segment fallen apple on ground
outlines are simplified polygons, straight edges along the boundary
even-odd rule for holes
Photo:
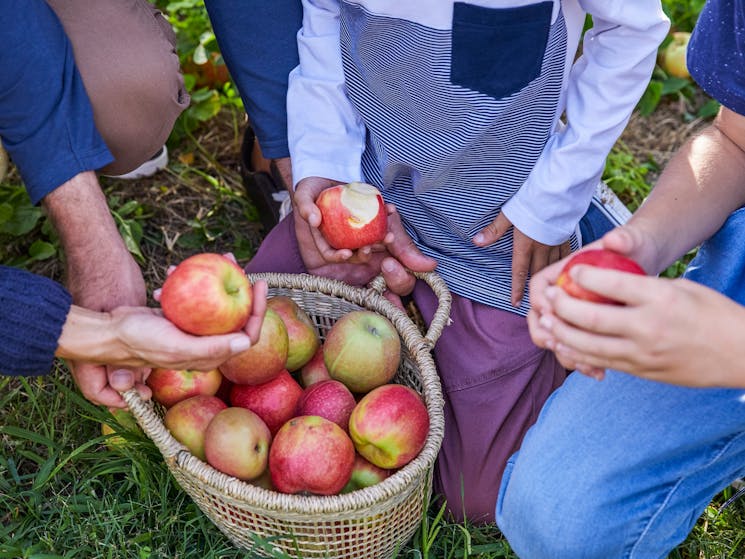
[[[230,395],[231,405],[249,409],[254,412],[265,422],[271,433],[275,434],[284,423],[295,416],[297,405],[303,393],[303,389],[295,379],[285,369],[275,377],[265,383],[254,385],[233,384]]]
[[[556,284],[573,297],[592,302],[618,304],[618,302],[581,287],[572,280],[569,272],[575,265],[582,264],[631,273],[645,275],[644,270],[633,260],[621,254],[605,249],[589,249],[577,253],[568,260],[557,279]]]
[[[671,34],[671,42],[665,47],[660,55],[660,61],[663,68],[667,74],[673,77],[688,79],[690,75],[687,65],[687,49],[691,34],[688,32],[678,31]]]
[[[287,330],[288,340],[288,352],[285,367],[290,372],[298,370],[311,360],[321,344],[317,329],[307,313],[292,299],[287,296],[275,296],[267,300],[267,307],[277,313],[283,321]]]
[[[342,382],[354,393],[365,393],[390,381],[397,371],[401,358],[401,345],[399,336],[395,327],[387,318],[373,311],[360,310],[350,312],[339,318],[329,331],[323,346],[324,362],[331,378]]]
[[[127,439],[117,432],[121,430],[129,432],[142,432],[135,418],[130,411],[123,409],[115,408],[109,410],[111,414],[118,424],[123,429],[116,429],[106,422],[101,422],[101,431],[102,435],[108,435],[105,443],[110,450],[114,450],[119,448],[127,443]]]
[[[224,256],[213,253],[203,253],[189,257],[176,266],[175,270],[167,277],[161,289],[160,302],[164,316],[181,329],[194,335],[206,335],[223,334],[238,331],[244,327],[250,315],[253,295],[252,286],[244,271],[235,262]]]
[[[151,387],[153,400],[168,408],[181,401],[196,395],[216,395],[223,380],[223,375],[216,369],[209,371],[181,370],[157,368],[152,370],[146,381],[147,386]]]
[[[336,249],[354,249],[383,242],[387,231],[387,214],[382,196],[376,187],[367,183],[353,182],[348,184],[334,186],[323,190],[315,202],[322,216],[319,230],[330,245]]]
[[[174,438],[188,448],[190,452],[201,460],[205,460],[205,433],[210,422],[219,412],[227,408],[226,404],[220,399],[215,396],[197,395],[177,403],[168,409],[163,418],[163,423]]]
[[[257,414],[247,409],[238,407],[228,407],[217,414],[208,425],[205,435],[205,445],[204,449],[207,462],[217,470],[242,480],[246,481],[258,478],[266,469],[271,438],[270,430]]]

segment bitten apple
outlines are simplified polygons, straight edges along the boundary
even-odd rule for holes
[[[690,74],[687,65],[687,47],[692,33],[682,31],[678,31],[671,34],[671,40],[668,45],[664,48],[660,56],[660,61],[663,68],[668,75],[679,78],[690,78]]]
[[[160,302],[164,315],[181,329],[194,335],[211,335],[228,333],[238,331],[245,326],[250,315],[253,295],[252,286],[244,271],[233,261],[219,254],[209,253],[201,253],[190,257],[181,262],[166,279],[161,290]]]
[[[319,230],[330,245],[336,249],[354,249],[382,242],[387,232],[387,216],[382,196],[377,188],[367,183],[353,182],[348,184],[334,186],[323,190],[316,200],[316,204],[320,211],[322,218]]]
[[[348,435],[337,424],[318,416],[300,416],[289,420],[277,433],[271,446],[269,457],[269,469],[273,486],[278,491],[291,494],[304,492],[320,495],[331,495],[339,493],[349,480],[353,468],[355,453],[354,447]]]
[[[569,294],[577,298],[593,302],[618,304],[618,302],[581,287],[573,281],[569,273],[576,264],[583,264],[631,273],[645,275],[644,270],[633,260],[621,254],[605,249],[590,249],[577,253],[568,260],[557,279],[556,284],[561,287]]]
[[[309,362],[304,365],[300,370],[299,376],[301,385],[306,388],[317,382],[330,379],[331,378],[324,362],[323,349],[320,346]]]
[[[351,476],[349,481],[346,486],[342,489],[341,493],[346,493],[374,485],[383,481],[391,475],[394,471],[381,468],[373,464],[359,454],[356,454]]]
[[[260,384],[268,381],[277,376],[285,367],[289,345],[287,331],[283,321],[279,315],[271,309],[267,309],[262,324],[259,341],[247,350],[232,357],[220,365],[219,369],[226,378],[236,384]]]
[[[173,437],[187,447],[190,452],[201,460],[205,460],[205,433],[209,424],[216,414],[227,408],[226,404],[215,396],[197,395],[177,403],[168,409],[162,421]]]
[[[429,430],[429,417],[426,407],[418,393],[409,387],[397,384],[386,384],[371,391],[362,398],[353,411],[349,423],[349,431],[357,452],[376,466],[386,469],[394,469],[399,468],[411,461],[423,449]]]
[[[321,345],[320,337],[316,328],[309,315],[291,298],[287,296],[276,296],[267,300],[267,307],[277,313],[283,321],[287,330],[288,340],[288,353],[285,368],[290,372],[298,370],[310,360]]]
[[[211,396],[216,394],[223,380],[223,375],[216,369],[209,371],[181,370],[154,368],[147,378],[146,383],[151,389],[153,399],[165,407],[169,408],[180,401],[196,395],[207,395]]]
[[[208,426],[205,435],[205,453],[207,462],[216,469],[244,481],[254,479],[262,475],[266,470],[271,439],[271,435],[268,428],[258,415],[248,409],[237,407],[229,407],[216,414]]]
[[[330,329],[323,346],[324,362],[331,378],[343,382],[352,392],[363,393],[389,382],[397,371],[401,358],[400,338],[393,324],[385,317],[372,311],[361,310],[350,312],[342,316]]]
[[[315,415],[323,417],[335,423],[347,432],[351,413],[357,403],[353,394],[344,384],[339,381],[329,379],[314,384],[304,390],[297,403],[296,415]]]
[[[264,421],[269,428],[271,433],[275,434],[284,423],[294,416],[298,402],[303,393],[303,389],[295,379],[285,369],[275,377],[265,383],[254,385],[233,384],[230,395],[230,401],[232,405],[252,410]]]

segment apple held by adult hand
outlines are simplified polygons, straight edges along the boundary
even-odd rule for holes
[[[247,350],[240,353],[230,358],[219,366],[221,373],[230,381],[236,384],[261,384],[275,378],[285,367],[289,346],[289,341],[286,327],[280,316],[271,309],[267,309],[261,328],[259,341]]]
[[[355,449],[350,438],[337,424],[318,416],[301,416],[288,420],[277,433],[271,446],[269,457],[269,469],[273,486],[278,491],[289,494],[306,493],[321,495],[333,495],[339,493],[350,479],[355,457]]]
[[[353,410],[357,403],[353,394],[343,383],[330,379],[316,383],[305,389],[297,402],[296,415],[316,415],[332,421],[341,427],[344,431],[348,432],[349,419]]]
[[[349,431],[357,452],[376,466],[386,469],[400,468],[415,458],[424,446],[429,430],[429,417],[426,407],[418,393],[406,386],[397,384],[386,384],[371,391],[362,398],[353,411],[349,423]]]
[[[249,409],[258,415],[266,424],[273,436],[285,422],[292,418],[295,414],[298,402],[303,393],[303,389],[295,379],[286,370],[282,370],[279,374],[272,379],[264,383],[256,385],[249,385],[233,384],[230,395],[230,401],[233,406]]]
[[[205,435],[205,453],[207,462],[216,469],[239,479],[246,481],[258,478],[266,470],[271,439],[271,434],[268,427],[258,415],[248,409],[237,407],[228,407],[217,414],[208,425]]]
[[[668,75],[675,77],[687,79],[691,77],[687,67],[687,49],[691,34],[688,32],[679,31],[672,33],[670,42],[663,50],[660,56],[660,61],[663,68]]]
[[[288,340],[288,353],[285,368],[290,372],[298,370],[311,360],[321,344],[318,332],[309,315],[291,298],[287,296],[276,296],[267,300],[267,308],[276,312],[283,321],[287,330]]]
[[[197,335],[210,335],[230,333],[241,330],[247,322],[250,315],[253,297],[252,286],[244,271],[234,262],[225,256],[213,253],[202,253],[190,257],[181,262],[166,279],[160,292],[160,302],[164,316],[185,332]]]
[[[633,260],[616,252],[605,249],[591,249],[577,253],[569,259],[558,276],[556,283],[572,296],[583,300],[600,303],[619,304],[618,302],[582,287],[575,283],[571,277],[570,272],[573,267],[579,264],[589,265],[607,269],[612,269],[625,272],[644,275],[644,270]]]
[[[217,393],[223,380],[223,375],[216,369],[209,371],[181,370],[157,368],[152,370],[146,380],[146,384],[151,388],[153,399],[168,409],[178,402],[197,395],[206,395],[213,396]]]
[[[397,372],[401,359],[401,345],[398,333],[391,321],[385,317],[372,311],[361,310],[347,313],[337,320],[328,332],[323,346],[324,362],[331,378],[343,382],[352,392],[364,393],[389,382]]]
[[[383,242],[387,231],[387,216],[382,196],[377,188],[367,183],[354,182],[335,186],[323,190],[315,201],[321,213],[320,231],[328,243],[335,249],[355,249]]]
[[[205,460],[205,434],[209,424],[216,414],[228,407],[221,399],[215,396],[197,395],[177,403],[167,410],[163,419],[164,424],[174,438],[187,447],[190,452],[201,460]]]

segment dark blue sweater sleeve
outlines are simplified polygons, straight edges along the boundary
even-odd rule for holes
[[[97,169],[112,161],[113,157],[95,127],[92,108],[74,60],[72,47],[59,20],[44,0],[4,0],[0,9],[0,43],[3,49],[3,69],[0,73],[0,138],[20,173],[32,201],[36,204],[47,194],[80,172]]]
[[[741,115],[745,115],[745,0],[708,0],[701,12],[690,40],[687,52],[687,64],[692,77],[704,91],[729,109]]]
[[[48,374],[51,370],[58,340],[71,305],[71,296],[60,284],[42,276],[18,269],[0,265],[0,374],[18,376],[31,376]]]

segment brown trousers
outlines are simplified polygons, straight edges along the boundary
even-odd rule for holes
[[[132,170],[154,155],[166,141],[176,119],[189,103],[175,47],[176,37],[169,23],[155,7],[146,0],[46,0],[61,22],[71,42],[77,66],[92,104],[95,123],[116,161],[100,170],[108,174],[122,174]]]

